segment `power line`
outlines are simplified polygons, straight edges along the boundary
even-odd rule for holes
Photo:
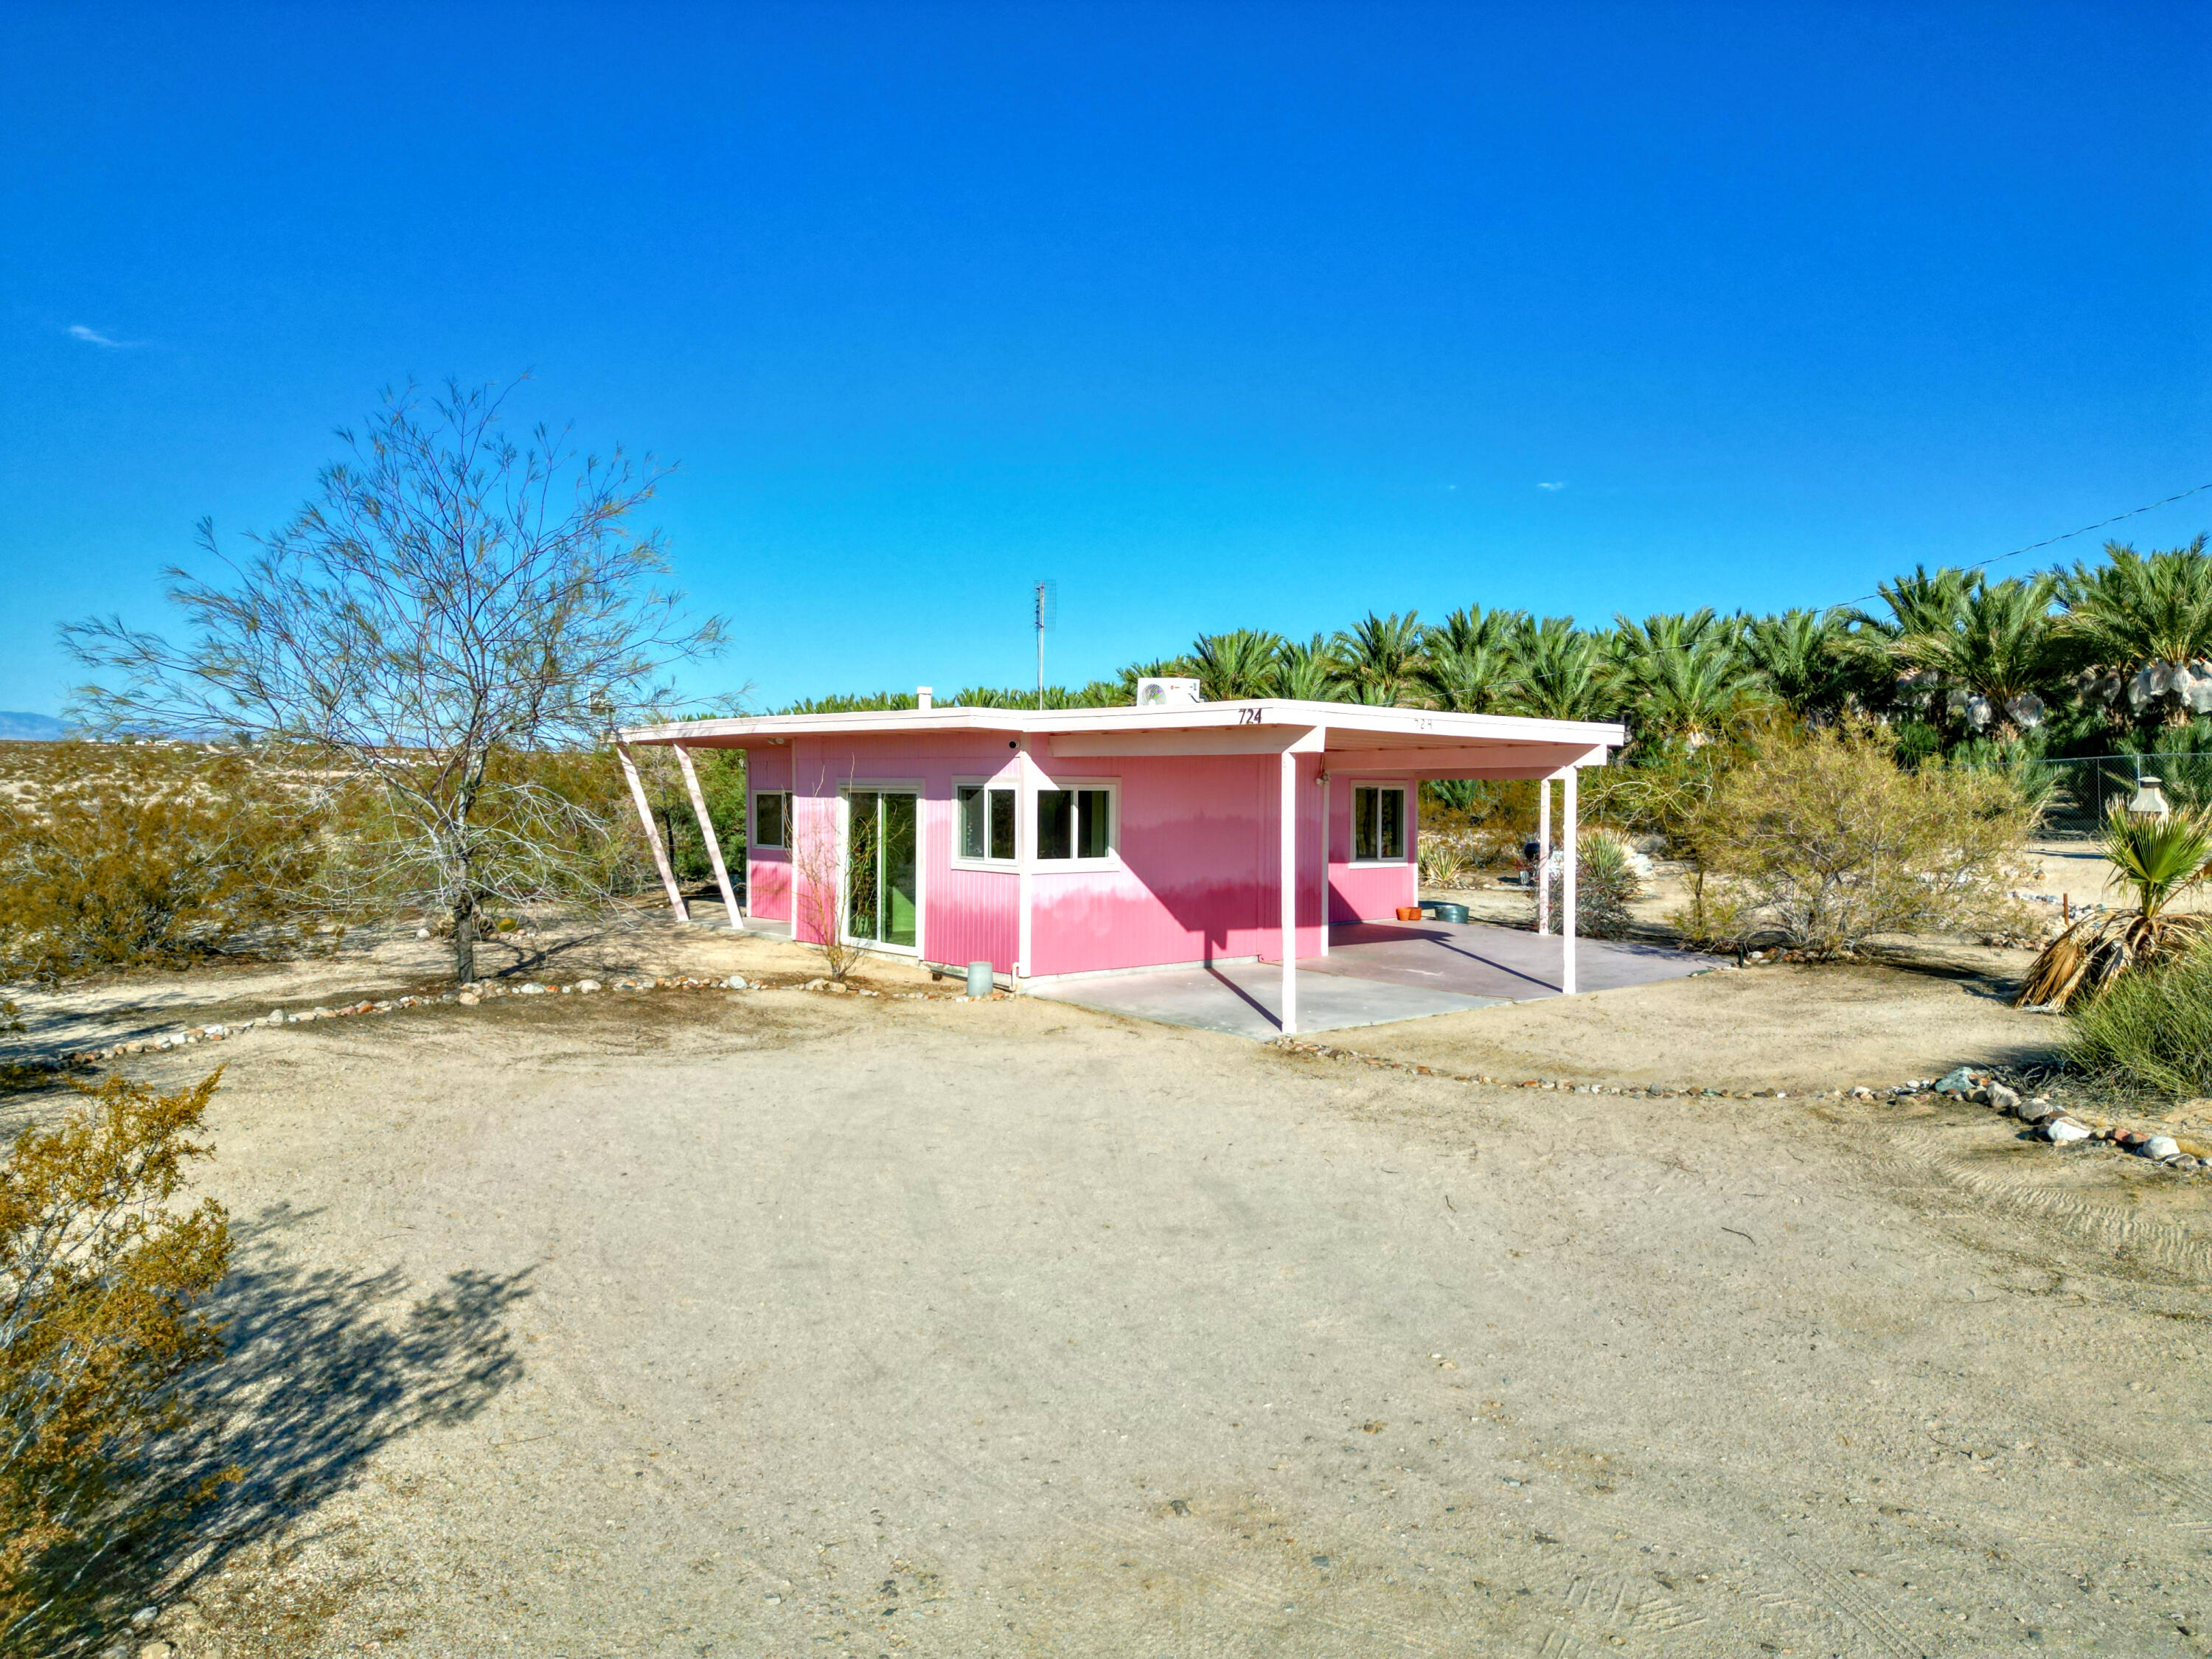
[[[1963,567],[1966,570],[1981,569],[2011,558],[2021,556],[2192,496],[2212,488],[2210,481],[2160,500],[2114,516]],[[1879,592],[1842,602],[1854,605],[1880,599],[1882,596]]]

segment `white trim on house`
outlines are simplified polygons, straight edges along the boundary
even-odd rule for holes
[[[989,732],[1083,740],[1049,744],[1055,757],[1115,752],[1088,740],[1182,736],[1158,746],[1155,752],[1275,752],[1282,744],[1272,733],[1283,728],[1322,728],[1334,750],[1364,753],[1393,749],[1435,749],[1471,744],[1498,746],[1501,764],[1516,745],[1539,744],[1582,752],[1625,744],[1626,729],[1619,724],[1453,713],[1336,702],[1261,699],[1232,702],[1048,710],[939,706],[921,709],[752,717],[680,722],[623,730],[617,736],[624,743],[714,742],[804,735]],[[1571,760],[1563,754],[1541,769],[1552,773]],[[1120,752],[1146,753],[1142,744]]]
[[[1018,769],[1007,768],[990,775],[956,775],[951,779],[951,837],[948,864],[951,869],[980,872],[1017,872],[1020,868],[1020,777]],[[1012,856],[971,855],[963,852],[963,825],[960,793],[964,787],[1012,794],[1015,849]],[[986,844],[989,842],[988,805],[987,802]]]
[[[747,856],[756,848],[787,852],[791,851],[792,798],[794,792],[789,788],[779,789],[748,788]],[[781,839],[774,842],[757,839],[759,800],[771,797],[781,797]]]
[[[1410,780],[1357,778],[1351,781],[1352,796],[1349,810],[1351,856],[1345,860],[1346,867],[1353,869],[1400,868],[1416,860],[1414,818],[1418,810],[1418,785]],[[1401,855],[1365,859],[1357,857],[1359,827],[1358,822],[1359,791],[1370,789],[1395,791],[1401,797],[1401,829],[1404,850]]]
[[[1100,791],[1109,795],[1108,848],[1103,856],[1088,857],[1077,854],[1066,858],[1048,858],[1034,850],[1040,828],[1041,800],[1033,798],[1031,825],[1032,866],[1038,874],[1064,874],[1123,869],[1120,851],[1121,831],[1121,781],[1118,777],[1080,778],[1041,775],[1036,793]]]
[[[1258,955],[1217,956],[1213,957],[1122,968],[1090,969],[1027,978],[1021,981],[1022,987],[1048,986],[1105,978],[1198,969],[1252,965],[1267,959]]]
[[[920,959],[926,949],[927,910],[926,896],[927,873],[924,808],[927,798],[923,780],[848,778],[836,783],[839,884],[835,913],[841,939],[847,945],[903,958]],[[909,794],[915,799],[915,942],[911,946],[851,936],[845,883],[850,867],[850,794],[854,792]]]

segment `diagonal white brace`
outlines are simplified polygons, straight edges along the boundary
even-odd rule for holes
[[[650,848],[676,919],[688,922],[690,917],[662,842],[638,771],[626,745],[617,743],[617,752],[634,801],[639,813],[646,841]]]
[[[672,744],[685,781],[689,797],[696,816],[724,902],[730,931],[743,932],[738,905],[714,826],[709,814],[691,757],[684,745]]]

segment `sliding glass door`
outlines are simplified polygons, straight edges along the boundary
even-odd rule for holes
[[[918,914],[917,861],[918,799],[913,792],[854,790],[847,793],[848,819],[846,927],[849,939],[910,949],[916,947]]]

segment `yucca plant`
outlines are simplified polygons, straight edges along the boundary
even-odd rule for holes
[[[2174,911],[2173,902],[2212,879],[2212,815],[2178,811],[2163,818],[2136,817],[2117,801],[2109,811],[2100,835],[2101,851],[2113,867],[2112,883],[2129,890],[2132,908],[2082,919],[2051,940],[2039,955],[2014,1001],[2015,1006],[2071,1006],[2076,999],[2098,993],[2130,973],[2175,957],[2212,933],[2212,915]]]

